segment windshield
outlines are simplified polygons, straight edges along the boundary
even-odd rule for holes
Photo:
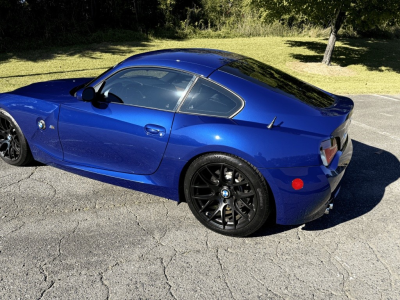
[[[98,76],[89,81],[89,82],[82,84],[79,85],[70,90],[70,95],[76,97],[76,93],[77,91],[90,85],[96,80],[115,67],[116,65],[110,68],[109,68]]]
[[[247,59],[235,61],[228,64],[221,68],[222,71],[235,75],[262,86],[265,86],[270,89],[276,89],[292,96],[307,104],[315,107],[324,108],[333,105],[335,100],[330,96],[322,91],[298,79],[277,69],[253,59]]]
[[[89,86],[95,81],[99,78],[101,77],[115,67],[116,65],[114,66],[110,68],[109,68],[98,76],[93,79],[87,83],[86,82],[85,87]]]

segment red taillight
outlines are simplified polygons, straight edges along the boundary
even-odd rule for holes
[[[338,150],[337,147],[337,143],[335,138],[331,138],[331,139],[323,141],[321,144],[320,151],[321,158],[324,165],[327,166],[330,164]]]

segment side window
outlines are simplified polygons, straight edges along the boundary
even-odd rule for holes
[[[121,103],[129,105],[173,111],[177,105],[190,81],[194,78],[192,75],[172,70],[152,68],[134,68],[125,70],[119,72],[106,80],[104,86],[100,92],[105,99],[109,102]]]
[[[196,114],[224,117],[229,117],[233,115],[243,107],[243,101],[238,97],[224,88],[220,86],[202,78],[199,78],[182,105],[179,111],[182,112]]]

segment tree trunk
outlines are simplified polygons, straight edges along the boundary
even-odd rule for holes
[[[136,0],[134,0],[133,3],[136,21],[136,27],[139,27],[138,15],[136,3]]]
[[[331,31],[329,39],[324,55],[322,62],[323,63],[329,66],[331,62],[331,58],[335,47],[335,43],[337,38],[337,34],[341,27],[345,19],[346,15],[346,13],[341,10],[341,7],[339,7],[336,12],[335,14],[335,18],[332,22],[331,27]]]

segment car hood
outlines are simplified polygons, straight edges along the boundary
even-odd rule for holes
[[[18,95],[52,102],[61,103],[67,102],[76,99],[76,98],[71,95],[70,92],[73,88],[86,83],[92,79],[90,78],[78,78],[74,79],[69,79],[55,80],[43,82],[36,83],[20,88],[8,93],[9,94]]]

